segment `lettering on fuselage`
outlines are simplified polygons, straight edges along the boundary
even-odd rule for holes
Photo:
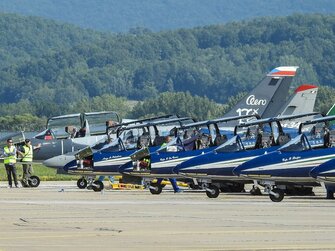
[[[180,158],[177,156],[172,156],[170,157],[160,158],[161,163],[162,161],[166,161]]]
[[[108,160],[117,158],[121,158],[123,156],[119,155],[115,155],[117,156],[113,156],[106,158],[106,157],[101,160]]]
[[[301,158],[300,156],[295,157],[297,156],[293,156],[288,158],[283,158],[282,161],[285,162],[290,161],[302,159]]]

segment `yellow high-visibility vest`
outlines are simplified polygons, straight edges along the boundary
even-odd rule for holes
[[[16,156],[14,155],[9,155],[11,156],[4,157],[4,164],[12,164],[10,163],[15,164],[16,162]],[[7,146],[4,147],[4,152],[7,154],[14,153],[16,149],[15,146],[11,146],[10,148]]]
[[[25,145],[23,146],[24,152],[24,157],[22,159],[23,162],[32,162],[33,160],[33,147],[30,145],[29,147]]]

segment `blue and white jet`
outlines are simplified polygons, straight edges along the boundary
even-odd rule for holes
[[[317,118],[301,123],[299,130],[299,135],[283,146],[276,151],[261,156],[248,161],[235,168],[233,172],[238,176],[242,178],[258,180],[259,184],[265,187],[265,192],[269,194],[271,201],[278,202],[284,198],[285,192],[289,186],[301,191],[311,190],[311,187],[321,185],[310,175],[310,171],[315,167],[335,157],[335,148],[329,147],[332,143],[330,143],[330,135],[329,131],[332,130],[332,125],[335,121],[335,116],[326,116],[328,117]]]
[[[231,125],[232,123],[237,124],[247,120],[255,120],[259,119],[259,115],[244,115],[246,116],[241,116],[222,118],[211,120],[198,122],[189,124],[176,129],[175,134],[175,139],[164,145],[155,152],[148,153],[147,155],[137,158],[138,153],[134,153],[132,160],[119,167],[119,172],[121,173],[143,178],[150,190],[151,194],[160,194],[162,190],[162,186],[160,184],[152,183],[151,181],[156,178],[166,179],[167,178],[183,178],[173,172],[173,168],[180,163],[195,156],[211,151],[234,136],[234,128],[225,126],[228,124]],[[148,161],[149,165],[141,166],[141,164],[144,158]],[[191,180],[186,181],[192,185],[194,184]]]
[[[206,154],[200,155],[189,160],[183,162],[174,168],[174,172],[185,177],[195,178],[200,185],[205,189],[208,197],[213,198],[218,197],[220,191],[243,191],[245,183],[253,183],[252,179],[246,180],[236,177],[233,173],[234,168],[243,163],[249,160],[270,152],[274,151],[287,142],[298,133],[298,128],[283,128],[282,124],[296,124],[290,122],[309,118],[319,115],[319,113],[308,113],[306,114],[283,116],[246,122],[235,127],[235,136],[214,150]],[[256,194],[256,191],[251,192]]]

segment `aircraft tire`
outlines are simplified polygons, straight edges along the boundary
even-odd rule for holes
[[[155,184],[151,185],[153,188],[149,188],[150,193],[156,195],[160,194],[162,191],[163,187],[160,185],[158,185],[154,183]]]
[[[275,188],[271,191],[277,194],[277,196],[275,196],[271,194],[269,194],[270,199],[274,202],[281,202],[283,200],[284,196],[284,192],[283,190],[278,188]]]
[[[96,192],[102,191],[104,189],[104,185],[102,181],[97,180],[96,179],[93,183],[92,189]]]
[[[80,189],[85,189],[87,186],[87,180],[83,178],[79,178],[81,179],[78,179],[77,183],[77,187]]]
[[[210,190],[206,190],[206,195],[210,198],[217,198],[219,196],[220,192],[219,188],[217,186],[213,185],[209,185],[208,188]]]
[[[30,187],[38,187],[40,183],[40,180],[38,176],[30,176],[28,180],[28,183]]]

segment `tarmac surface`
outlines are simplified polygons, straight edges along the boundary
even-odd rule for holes
[[[252,196],[247,193],[235,194],[221,194],[217,199],[209,199],[204,192],[185,189],[183,193],[174,194],[172,188],[167,186],[160,195],[152,195],[146,190],[105,190],[101,192],[95,192],[86,189],[82,190],[76,188],[75,182],[42,182],[38,188],[5,188],[5,182],[0,182],[0,250],[164,250],[335,250],[335,201],[324,199],[325,195],[321,187],[316,189],[316,196],[303,197],[291,196],[278,203],[271,202],[268,196]]]

